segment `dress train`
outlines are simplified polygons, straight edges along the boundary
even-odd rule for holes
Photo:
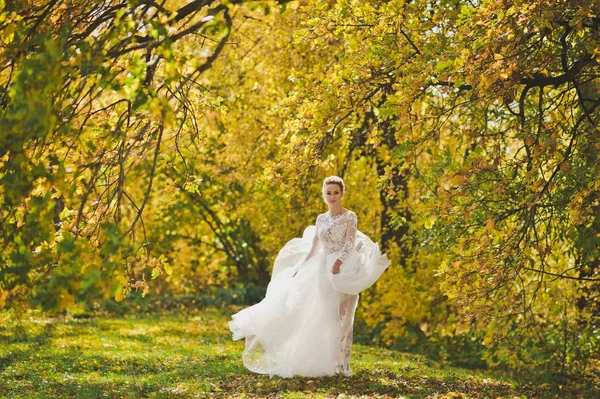
[[[245,338],[245,349],[242,356],[243,362],[248,369],[257,373],[290,377],[295,375],[310,376],[321,376],[338,374],[351,375],[350,360],[350,351],[352,343],[352,329],[359,293],[373,284],[390,263],[379,250],[379,246],[361,232],[357,232],[353,250],[343,263],[339,274],[333,275],[330,270],[338,255],[322,249],[305,261],[307,255],[311,249],[311,241],[315,234],[315,226],[309,226],[301,238],[292,239],[282,248],[275,261],[272,276],[264,300],[233,315],[229,324],[234,340]]]

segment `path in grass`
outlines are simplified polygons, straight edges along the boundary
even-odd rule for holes
[[[448,367],[437,367],[421,357],[357,344],[353,348],[352,368],[356,374],[352,377],[302,378],[285,379],[271,378],[250,373],[241,365],[240,354],[244,344],[232,341],[226,325],[228,315],[236,311],[230,308],[225,310],[207,309],[190,312],[169,312],[133,315],[120,317],[100,316],[85,318],[48,318],[32,312],[18,322],[7,313],[0,314],[0,397],[17,398],[119,398],[230,397],[313,398],[317,397],[432,398],[451,398],[594,397],[591,387],[586,393],[562,392],[550,386],[521,385],[482,373]]]

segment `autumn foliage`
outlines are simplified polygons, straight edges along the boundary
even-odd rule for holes
[[[357,327],[364,341],[413,350],[456,363],[575,373],[598,363],[600,346],[600,8],[595,1],[313,1],[74,1],[0,1],[0,109],[0,307],[39,306],[61,310],[138,294],[192,294],[225,288],[267,285],[273,256],[288,239],[298,235],[325,208],[320,199],[320,179],[329,174],[341,174],[349,187],[345,205],[357,213],[361,230],[379,240],[393,262],[376,287],[363,295]]]

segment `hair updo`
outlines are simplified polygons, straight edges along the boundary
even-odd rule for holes
[[[331,184],[335,184],[339,186],[343,195],[345,192],[345,186],[342,178],[341,178],[337,176],[329,176],[324,179],[322,187],[322,193],[324,201],[327,203],[326,195],[327,185]]]

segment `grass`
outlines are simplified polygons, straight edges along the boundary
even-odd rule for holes
[[[297,378],[284,379],[253,374],[244,368],[240,358],[243,342],[232,342],[226,324],[229,316],[239,308],[228,307],[221,309],[209,308],[186,311],[177,310],[116,316],[106,314],[83,318],[67,317],[51,318],[32,311],[18,321],[9,313],[0,313],[0,398],[201,398],[224,397],[249,398],[532,398],[542,397],[573,398],[600,397],[600,392],[590,385],[533,384],[486,372],[468,370],[437,365],[419,356],[373,347],[358,345],[353,346],[352,366],[355,375],[351,377]]]

